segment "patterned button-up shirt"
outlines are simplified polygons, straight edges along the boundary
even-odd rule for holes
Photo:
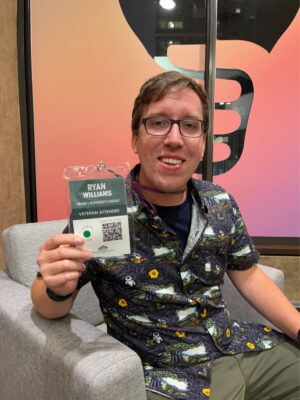
[[[102,311],[110,334],[137,352],[141,358],[143,364],[147,389],[158,392],[172,399],[205,400],[209,399],[212,361],[224,355],[269,349],[282,340],[283,336],[266,326],[244,322],[231,320],[220,290],[226,269],[245,270],[258,261],[259,255],[254,248],[234,199],[220,187],[208,182],[191,179],[189,186],[194,200],[190,233],[186,247],[183,251],[179,238],[164,222],[159,216],[155,216],[138,194],[134,193],[134,206],[131,210],[131,217],[134,222],[133,239],[135,251],[126,258],[106,259],[93,258],[87,262],[87,269],[80,280],[78,288],[90,281],[100,301]]]

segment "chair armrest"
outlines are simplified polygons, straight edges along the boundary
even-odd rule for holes
[[[36,313],[32,306],[29,289],[17,283],[9,278],[4,271],[0,271],[0,355],[1,361],[0,366],[1,398],[8,400],[20,399],[25,400],[41,399],[46,400],[60,399],[67,400],[97,400],[101,399],[112,400],[146,400],[146,393],[142,366],[139,358],[135,352],[94,326],[71,315],[61,319],[53,320],[48,320],[41,317]]]
[[[223,295],[228,307],[230,314],[233,319],[260,323],[264,325],[274,326],[252,307],[240,294],[231,282],[229,278],[226,273],[224,281],[224,284],[221,288]],[[284,292],[284,274],[281,270],[271,267],[262,265],[258,265],[265,274],[270,277],[279,288]]]

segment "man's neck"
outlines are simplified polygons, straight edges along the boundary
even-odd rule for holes
[[[162,206],[176,206],[181,204],[185,201],[187,194],[187,190],[184,191],[179,193],[158,193],[150,192],[146,190],[143,190],[143,197],[149,202],[155,205]]]
[[[187,185],[180,190],[176,192],[172,193],[166,193],[160,190],[153,187],[148,186],[146,182],[143,182],[143,179],[140,179],[140,168],[141,170],[140,163],[134,167],[133,184],[133,188],[147,201],[152,204],[160,206],[177,206],[183,204],[186,199],[187,195]]]

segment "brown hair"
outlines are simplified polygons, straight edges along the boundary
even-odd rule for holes
[[[208,99],[205,91],[202,86],[193,79],[176,71],[167,71],[151,78],[144,83],[141,88],[138,96],[136,97],[132,113],[132,119],[131,126],[133,134],[137,134],[137,130],[140,124],[144,106],[148,105],[163,98],[172,88],[176,88],[178,90],[182,90],[188,88],[193,90],[198,96],[201,102],[203,109],[204,131],[206,135],[208,128],[208,124],[209,110]]]

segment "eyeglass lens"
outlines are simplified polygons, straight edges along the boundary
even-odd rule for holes
[[[155,117],[149,118],[144,119],[145,128],[148,133],[154,135],[167,135],[170,131],[174,123],[179,125],[180,133],[184,136],[193,137],[200,136],[203,132],[203,123],[201,120],[191,119],[174,120],[166,118]]]

